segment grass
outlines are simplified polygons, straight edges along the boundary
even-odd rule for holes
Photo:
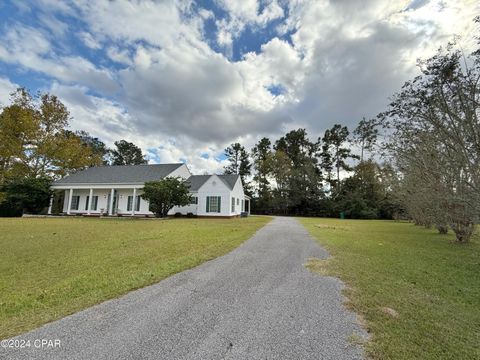
[[[126,293],[131,290],[154,283],[168,276],[224,254],[234,249],[271,219],[264,217],[250,217],[245,219],[181,219],[159,220],[63,218],[20,218],[0,219],[0,339],[18,334],[100,302]]]
[[[365,346],[367,354],[373,359],[480,359],[480,246],[478,237],[469,244],[463,245],[454,243],[453,235],[438,235],[436,231],[423,228],[404,222],[324,219],[305,218],[300,220],[320,243],[328,249],[332,256],[323,265],[310,260],[309,268],[341,278],[346,284],[347,305],[362,316],[371,335],[369,342]]]

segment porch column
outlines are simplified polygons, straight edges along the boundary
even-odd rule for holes
[[[90,215],[91,211],[92,204],[93,190],[94,189],[90,188],[88,201],[87,208],[87,214]]]
[[[109,211],[108,215],[111,216],[113,213],[113,205],[114,201],[115,189],[112,188],[111,191],[110,202],[109,207]]]
[[[52,208],[54,195],[52,194],[50,197],[49,205],[47,214],[50,215],[52,214]]]
[[[134,186],[133,191],[133,197],[132,212],[132,216],[136,215],[135,214],[136,200],[136,189]]]
[[[69,195],[67,209],[67,215],[70,215],[70,213],[72,202],[73,193],[73,189],[71,189],[73,188],[69,189]]]

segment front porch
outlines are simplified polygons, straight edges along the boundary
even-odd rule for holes
[[[151,214],[148,203],[140,197],[142,191],[135,187],[131,188],[92,188],[82,188],[54,189],[60,192],[63,192],[64,196],[63,203],[59,213],[67,215],[107,216],[124,216],[147,215]],[[52,214],[54,200],[52,196],[47,214]]]

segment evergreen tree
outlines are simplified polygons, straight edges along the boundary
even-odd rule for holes
[[[147,164],[148,162],[146,158],[142,153],[141,149],[133,143],[124,140],[114,142],[116,149],[110,150],[112,161],[111,165],[136,165]]]
[[[246,181],[247,176],[251,175],[251,171],[252,165],[250,161],[249,156],[247,152],[243,146],[239,143],[234,143],[225,149],[225,154],[230,165],[225,166],[224,171],[225,174],[235,174],[240,175],[242,182],[247,190],[248,192],[248,184]]]
[[[349,139],[348,140],[349,133],[348,128],[339,124],[335,124],[332,128],[326,130],[322,140],[322,151],[321,155],[323,168],[329,175],[330,182],[333,183],[331,179],[331,172],[334,166],[336,170],[336,180],[335,185],[340,183],[340,170],[352,171],[352,167],[347,164],[348,159],[354,159],[359,157],[351,153],[353,151],[347,146]]]
[[[360,146],[361,152],[360,158],[360,162],[364,162],[364,151],[372,151],[377,139],[378,135],[378,131],[376,122],[374,119],[366,120],[364,117],[359,123],[357,127],[354,131],[354,142]]]
[[[321,187],[321,174],[317,164],[318,161],[316,157],[318,150],[318,142],[311,142],[305,129],[299,129],[291,131],[276,141],[274,149],[283,153],[288,157],[291,162],[291,169],[288,180],[288,203],[294,213],[298,214],[307,212],[313,209],[321,196],[322,192]]]
[[[258,187],[258,197],[255,202],[255,207],[263,212],[268,212],[268,210],[271,206],[271,198],[272,200],[269,177],[272,173],[273,161],[273,156],[271,146],[271,142],[268,138],[264,137],[253,147],[252,152],[253,163],[255,170],[255,174],[253,178]]]

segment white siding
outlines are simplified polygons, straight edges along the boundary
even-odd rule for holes
[[[198,204],[198,215],[205,216],[230,216],[231,214],[230,204],[231,191],[225,183],[216,175],[212,175],[202,186],[198,191],[198,195],[199,199]],[[221,212],[219,213],[206,212],[206,206],[207,196],[221,196]]]
[[[97,210],[91,210],[91,214],[100,214],[102,207],[106,211],[108,203],[108,195],[110,190],[105,189],[93,189],[93,196],[98,196]],[[73,196],[80,196],[80,198],[78,210],[70,210],[70,214],[87,213],[85,209],[87,197],[89,194],[89,189],[73,189]],[[65,190],[64,204],[63,208],[63,212],[67,213],[68,202],[69,198],[69,190]]]
[[[193,203],[191,204],[186,206],[180,207],[174,207],[169,213],[169,215],[173,215],[176,213],[181,213],[182,215],[186,215],[189,213],[196,215],[198,214],[198,204]],[[192,197],[198,197],[198,195],[195,191],[195,193],[191,193]]]
[[[230,214],[231,216],[238,215],[243,211],[242,206],[242,202],[245,198],[245,196],[242,183],[240,178],[239,177],[231,193],[229,204],[230,204]],[[235,198],[235,212],[231,212],[231,197]],[[237,199],[239,199],[238,203],[240,204],[238,206],[237,204]]]
[[[180,177],[184,179],[187,179],[192,175],[188,168],[184,163],[183,165],[176,169],[167,176],[170,177]]]

